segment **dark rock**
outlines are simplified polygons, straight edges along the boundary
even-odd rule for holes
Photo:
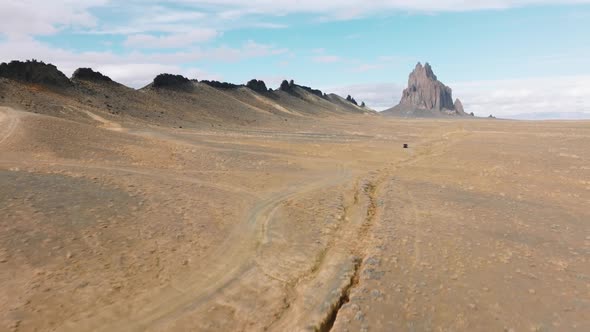
[[[0,64],[0,77],[31,83],[41,84],[65,88],[72,86],[72,82],[60,71],[58,70],[56,66],[35,60],[29,60],[25,62],[17,61],[13,61],[9,63],[4,63]]]
[[[326,99],[328,98],[326,94],[325,94],[320,90],[311,88],[311,87],[299,85],[295,84],[293,80],[292,79],[289,83],[287,80],[284,80],[281,85],[279,89],[280,90],[286,92],[287,92],[298,97],[302,97],[296,92],[298,91],[294,88],[298,88],[306,91],[320,98]]]
[[[242,86],[243,85],[238,85],[230,83],[225,82],[213,81],[204,80],[200,82],[202,83],[217,89],[227,90],[236,89]]]
[[[362,102],[360,107],[365,108],[366,108],[366,105],[364,101]]]
[[[190,80],[182,75],[164,74],[159,74],[154,80],[152,86],[155,88],[179,89],[182,90],[189,90],[192,88],[192,84]]]
[[[321,90],[315,89],[305,86],[295,85],[298,87],[308,92],[321,98],[324,98],[324,94]]]
[[[90,68],[78,68],[74,73],[72,77],[74,79],[91,81],[100,82],[114,82],[107,76],[106,76],[99,72],[95,71]]]
[[[279,90],[283,91],[288,92],[291,90],[291,86],[287,80],[283,80],[283,81],[280,86]]]
[[[250,80],[245,86],[252,90],[259,93],[266,93],[269,91],[264,81],[260,80],[252,79],[254,80]]]
[[[354,98],[349,95],[348,95],[346,99],[348,102],[353,103],[353,104],[358,106],[358,104]]]

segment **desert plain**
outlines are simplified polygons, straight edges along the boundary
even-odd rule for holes
[[[586,331],[590,330],[590,122],[527,122],[479,119],[396,119],[369,114],[283,120],[252,126],[155,126],[97,111],[63,109],[75,115],[58,117],[2,107],[0,113],[0,331]]]

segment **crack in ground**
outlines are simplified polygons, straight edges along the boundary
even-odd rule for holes
[[[353,274],[350,279],[350,283],[342,289],[342,292],[338,302],[331,309],[328,313],[325,321],[321,323],[319,327],[315,329],[318,332],[327,332],[331,331],[337,318],[339,312],[342,307],[350,301],[350,293],[352,289],[358,285],[360,277],[359,274],[360,269],[362,260],[360,258],[356,258],[354,262],[354,270]]]
[[[350,302],[350,296],[351,290],[359,284],[360,278],[360,271],[363,260],[359,254],[354,261],[353,273],[350,279],[350,283],[343,288],[340,298],[328,313],[326,319],[319,327],[315,329],[318,332],[327,332],[331,331],[335,323],[339,313],[343,306]],[[377,213],[377,204],[376,200],[377,186],[372,182],[367,182],[362,187],[362,191],[366,196],[368,200],[366,211],[365,219],[359,231],[359,237],[364,240],[375,220]],[[359,201],[358,196],[358,192],[356,192],[354,201],[356,205]],[[362,248],[358,246],[357,248],[353,248],[357,253],[361,252]]]

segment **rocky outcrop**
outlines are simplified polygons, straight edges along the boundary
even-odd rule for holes
[[[280,86],[279,90],[290,93],[291,94],[300,97],[298,93],[296,88],[302,89],[303,90],[320,98],[326,99],[327,95],[320,90],[318,89],[314,89],[310,87],[306,86],[298,85],[292,80],[290,81],[284,80]]]
[[[459,114],[463,115],[465,114],[464,107],[460,99],[456,99],[454,105],[454,110]]]
[[[287,80],[283,80],[279,88],[280,91],[289,92],[291,91],[294,86],[294,82],[292,79],[289,83]]]
[[[4,63],[0,64],[0,77],[16,80],[28,83],[44,84],[45,85],[63,88],[73,86],[72,82],[62,72],[58,70],[56,66],[35,60],[34,60],[24,62],[18,61],[12,61],[9,63]]]
[[[217,89],[226,90],[236,89],[240,87],[242,87],[242,85],[238,85],[226,82],[221,82],[213,80],[209,81],[210,80],[204,80],[200,82],[209,86]]]
[[[462,102],[458,99],[453,103],[452,89],[440,82],[428,62],[424,65],[418,63],[408,79],[408,87],[404,90],[399,104],[393,108],[384,112],[385,115],[418,116],[462,115],[465,115]]]
[[[353,104],[358,106],[358,104],[356,100],[350,95],[348,95],[346,99],[349,102]]]
[[[163,88],[175,90],[188,90],[192,89],[192,85],[191,81],[187,78],[181,75],[165,74],[160,74],[153,80],[152,87],[157,88]]]
[[[78,68],[74,73],[72,77],[72,79],[98,82],[113,82],[112,79],[107,76],[106,76],[99,72],[95,71],[90,68]]]
[[[263,94],[268,92],[268,89],[264,81],[260,80],[252,79],[254,80],[250,80],[246,85],[248,88],[256,92],[261,93]]]

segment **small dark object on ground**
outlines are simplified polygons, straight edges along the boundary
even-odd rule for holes
[[[409,147],[409,145],[407,144],[403,144],[403,148],[406,149],[410,148]]]

